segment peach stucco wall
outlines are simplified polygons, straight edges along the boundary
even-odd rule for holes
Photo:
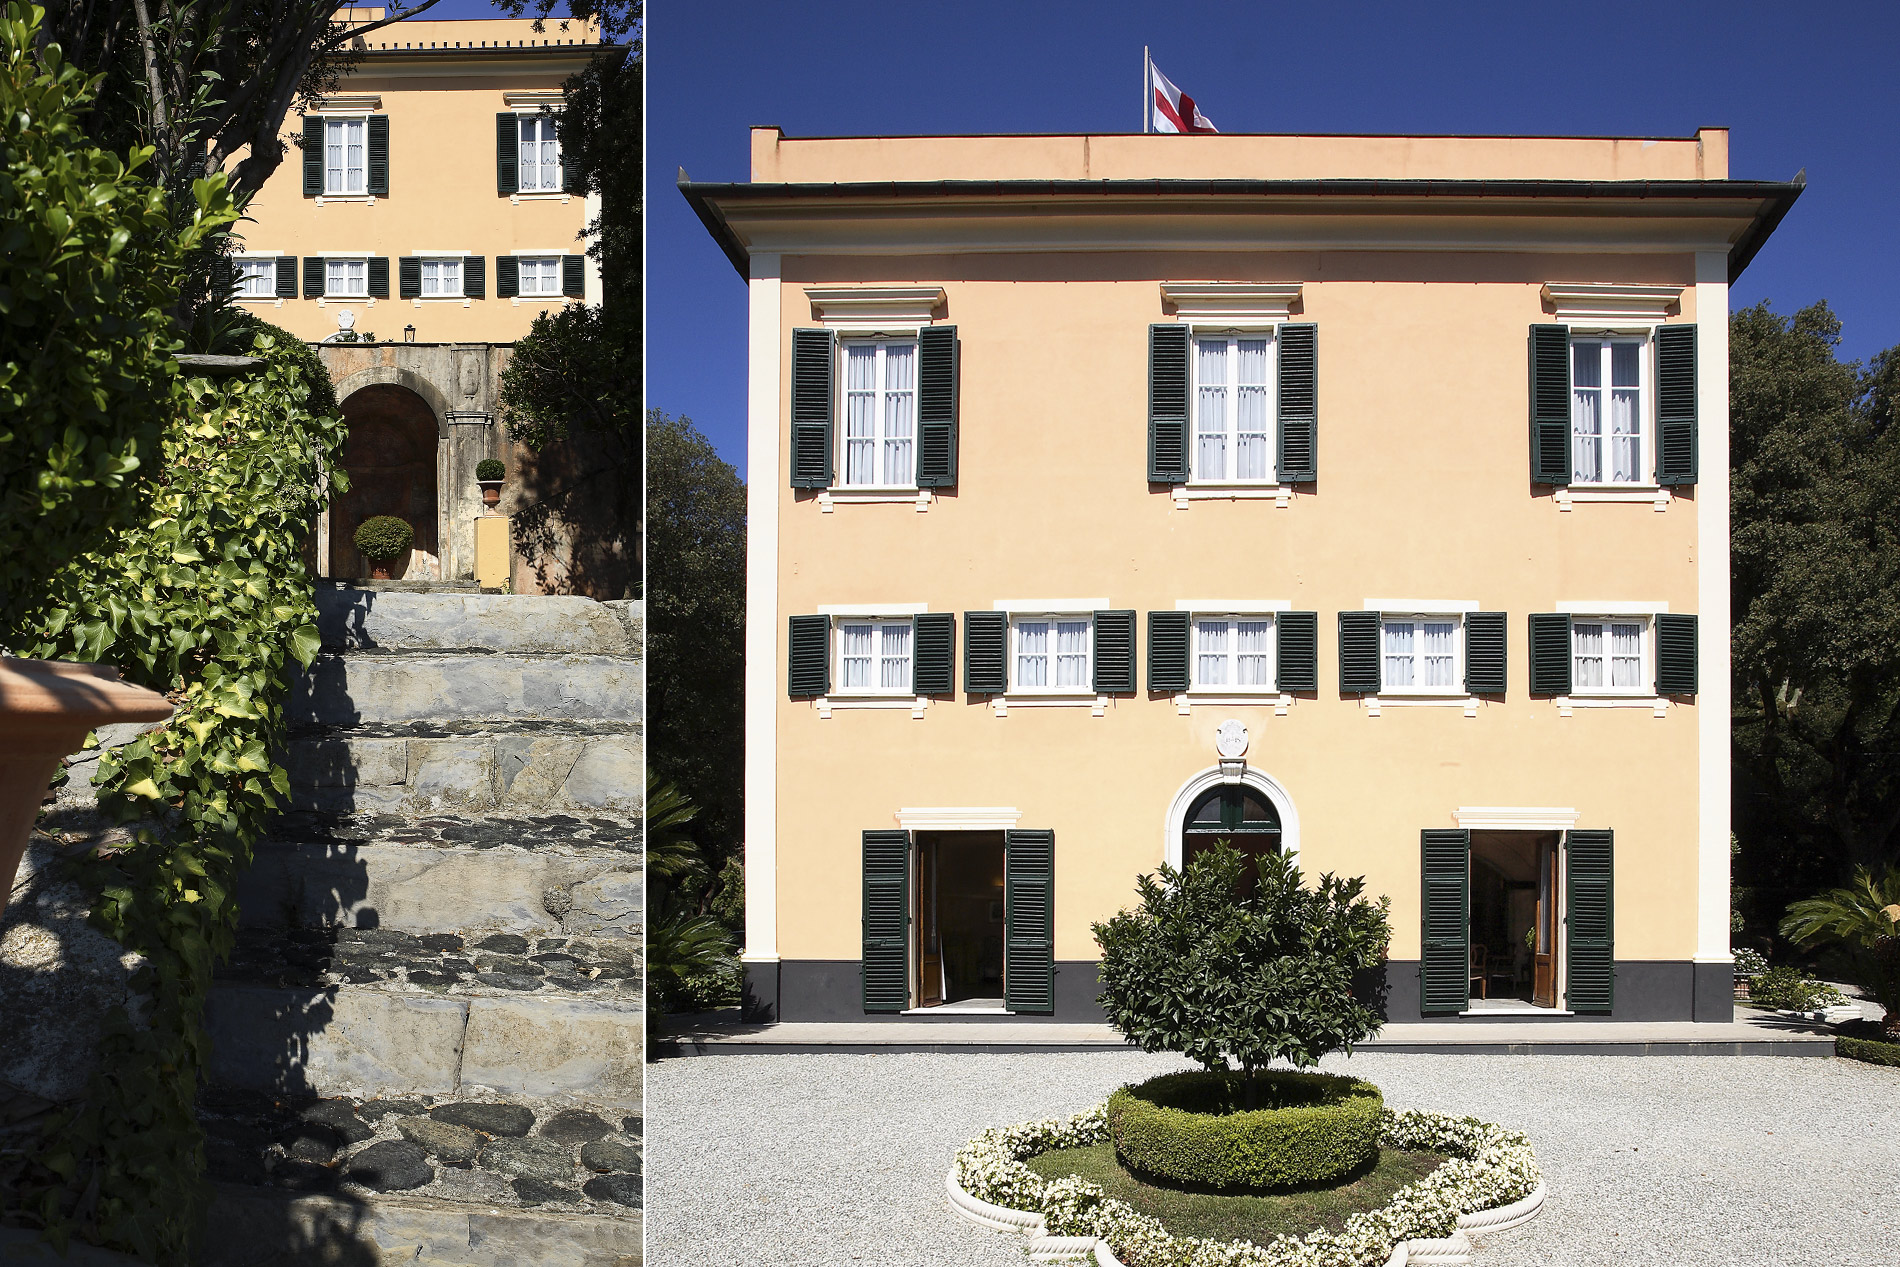
[[[977,255],[907,259],[786,257],[781,266],[780,430],[787,426],[791,329],[816,325],[804,284],[941,285],[961,341],[960,485],[930,506],[842,504],[825,514],[810,493],[789,489],[784,469],[752,472],[778,486],[779,561],[776,627],[778,952],[787,959],[856,959],[860,952],[860,830],[894,826],[901,806],[1016,806],[1023,826],[1056,831],[1057,959],[1094,958],[1090,925],[1131,901],[1133,876],[1162,862],[1164,814],[1183,782],[1214,764],[1214,728],[1234,716],[1252,729],[1250,763],[1280,782],[1298,806],[1305,868],[1361,875],[1392,900],[1393,958],[1419,955],[1419,829],[1452,826],[1459,806],[1575,806],[1584,826],[1616,830],[1616,952],[1619,959],[1688,959],[1696,950],[1698,706],[1675,703],[1660,720],[1647,709],[1577,709],[1571,718],[1528,694],[1525,616],[1567,600],[1662,601],[1674,612],[1696,611],[1696,490],[1658,512],[1649,504],[1579,504],[1566,513],[1528,479],[1526,328],[1549,318],[1539,287],[1552,279],[1683,285],[1679,322],[1696,319],[1691,256],[1363,253],[1142,256]],[[1162,278],[1305,280],[1299,319],[1319,327],[1319,480],[1279,510],[1269,501],[1197,501],[1184,510],[1146,480],[1147,326],[1163,319]],[[1085,597],[1145,613],[1187,599],[1280,600],[1320,614],[1320,690],[1278,718],[1269,707],[1197,706],[1189,717],[1146,691],[1146,615],[1139,626],[1141,692],[1114,698],[1101,718],[1084,708],[1013,708],[1005,718],[963,692],[962,613],[1005,599]],[[1388,707],[1376,718],[1338,691],[1336,614],[1377,598],[1473,600],[1509,614],[1509,695],[1468,718],[1456,707]],[[957,697],[933,700],[920,721],[905,710],[819,712],[785,693],[785,618],[824,604],[915,603],[958,614]],[[804,158],[758,175],[763,179],[848,178]]]

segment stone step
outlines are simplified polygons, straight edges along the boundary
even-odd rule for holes
[[[595,814],[584,818],[569,815],[403,818],[386,815],[348,817],[288,813],[258,847],[236,890],[241,925],[247,928],[379,928],[409,933],[490,931],[551,936],[633,936],[639,934],[644,897],[639,821]]]
[[[638,601],[599,602],[581,597],[485,594],[474,592],[471,584],[467,591],[369,589],[361,586],[320,585],[315,592],[319,632],[325,649],[358,652],[392,652],[468,650],[522,653],[584,653],[638,656],[643,604]]]
[[[636,1108],[640,1104],[644,1039],[643,1011],[638,998],[539,993],[448,994],[426,992],[412,985],[279,986],[217,981],[207,996],[205,1023],[210,1042],[209,1082],[226,1089],[320,1096],[455,1095],[477,1088],[500,1095],[579,1096],[598,1103]]]
[[[643,750],[639,734],[623,730],[624,723],[523,723],[508,728],[466,723],[458,726],[388,725],[345,729],[317,728],[291,737],[282,756],[291,784],[291,808],[332,813],[382,812],[417,815],[445,811],[570,809],[638,813],[643,801]]]
[[[215,970],[218,982],[316,990],[351,985],[452,996],[555,996],[639,1000],[642,984],[642,941],[619,933],[602,936],[551,936],[473,931],[415,933],[385,928],[333,928],[241,928],[231,957]]]
[[[435,652],[386,655],[324,653],[293,680],[285,711],[290,726],[354,726],[430,721],[442,722],[548,720],[622,722],[631,729],[641,717],[643,680],[640,661],[625,655]]]

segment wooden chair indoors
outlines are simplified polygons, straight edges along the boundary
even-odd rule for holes
[[[1475,988],[1479,998],[1488,998],[1487,952],[1485,945],[1478,943],[1472,943],[1470,961],[1470,986]]]

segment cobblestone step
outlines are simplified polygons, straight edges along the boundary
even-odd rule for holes
[[[642,943],[636,936],[529,936],[513,933],[462,934],[443,932],[412,933],[386,928],[243,928],[230,959],[216,970],[216,980],[283,987],[324,988],[348,985],[371,985],[449,995],[512,995],[531,994],[610,997],[638,1000],[643,983]]]
[[[403,592],[334,583],[317,588],[318,629],[326,650],[380,652],[463,650],[528,653],[590,653],[637,656],[640,651],[643,604],[637,601],[601,602],[579,597],[482,594],[471,592]]]
[[[642,803],[644,761],[641,739],[621,722],[530,722],[494,728],[468,722],[449,725],[389,724],[360,728],[311,728],[291,738],[282,757],[291,782],[292,808],[337,813],[380,811],[421,814],[450,810],[528,810],[548,808],[637,812]]]
[[[290,725],[352,726],[424,721],[611,720],[633,727],[641,715],[642,677],[640,661],[625,655],[492,653],[454,651],[389,655],[321,654],[292,684],[285,708]]]

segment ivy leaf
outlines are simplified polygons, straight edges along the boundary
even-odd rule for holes
[[[122,789],[127,796],[143,799],[154,800],[160,799],[162,794],[152,778],[147,777]]]
[[[315,626],[310,624],[305,624],[292,631],[290,646],[291,652],[303,667],[309,667],[316,657],[321,646],[320,636]]]

